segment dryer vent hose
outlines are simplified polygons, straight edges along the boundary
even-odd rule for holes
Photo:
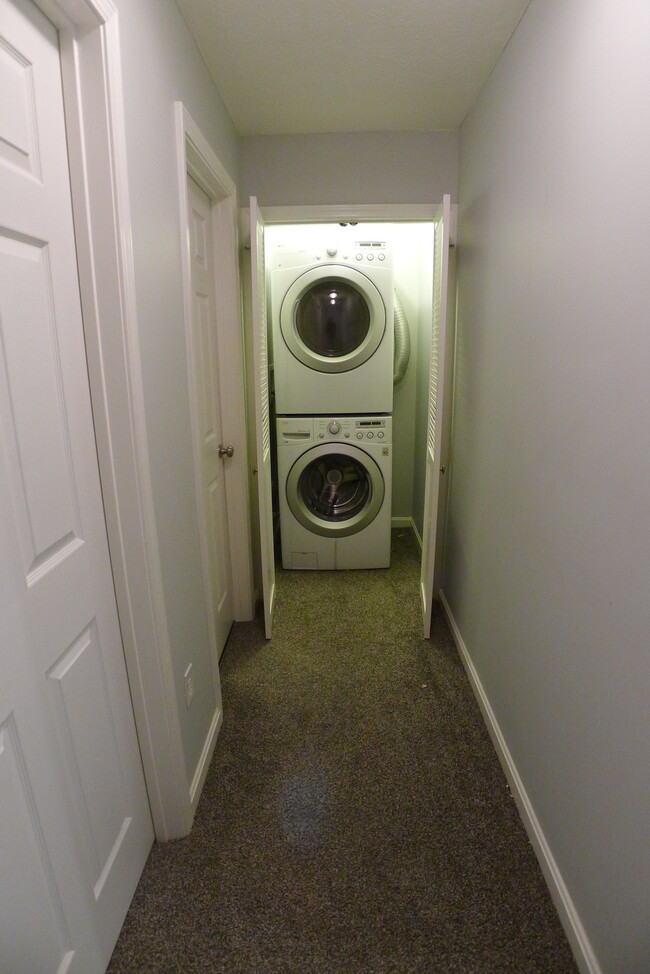
[[[405,376],[409,364],[411,348],[408,322],[398,295],[395,290],[394,295],[394,353],[393,384],[397,385]]]

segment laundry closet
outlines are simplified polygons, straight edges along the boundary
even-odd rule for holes
[[[433,505],[425,499],[433,454],[431,396],[433,367],[435,386],[440,383],[435,321],[436,272],[444,270],[434,255],[436,235],[440,251],[444,240],[437,222],[341,222],[267,225],[258,237],[257,300],[266,309],[262,355],[252,367],[251,383],[258,393],[251,404],[258,428],[258,510],[267,512],[260,517],[263,579],[272,573],[271,537],[277,561],[288,570],[340,570],[390,567],[390,527],[401,527],[414,532],[433,573],[438,492]],[[270,499],[263,496],[263,477],[271,480]],[[272,510],[272,530],[268,529],[268,509]],[[423,591],[423,603],[432,601]],[[423,587],[433,589],[432,580]]]

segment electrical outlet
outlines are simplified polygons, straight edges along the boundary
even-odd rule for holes
[[[189,708],[194,695],[194,686],[192,670],[192,664],[189,664],[184,674],[184,684],[186,703],[187,708]]]

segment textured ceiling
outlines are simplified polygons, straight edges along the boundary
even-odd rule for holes
[[[205,60],[240,135],[362,131],[394,131],[452,129],[458,128],[515,28],[530,0],[176,0]]]

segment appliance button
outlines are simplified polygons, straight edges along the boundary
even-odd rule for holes
[[[341,432],[341,427],[340,423],[336,421],[331,421],[328,426],[328,432],[333,435],[337,435]]]
[[[377,435],[379,439],[380,438],[384,438],[385,434],[383,433],[385,432],[379,431]]]
[[[378,256],[378,260],[380,261],[384,261],[385,259],[385,254],[381,253]]]
[[[320,434],[319,432],[319,438],[324,439],[325,434],[321,432]]]
[[[374,260],[374,255],[371,253],[370,252],[367,256],[367,260],[370,261]]]
[[[346,438],[350,438],[350,434],[349,432],[345,432],[344,437]]]
[[[326,252],[329,257],[333,257],[337,255],[337,250],[336,246],[332,245],[331,245],[326,248]]]
[[[355,256],[357,261],[362,261],[363,259],[363,254],[359,253],[358,252]]]
[[[361,432],[357,432],[356,436],[358,439],[362,439],[363,437],[363,433]]]
[[[371,431],[370,430],[367,434],[367,438],[370,439],[374,438],[374,433]]]

